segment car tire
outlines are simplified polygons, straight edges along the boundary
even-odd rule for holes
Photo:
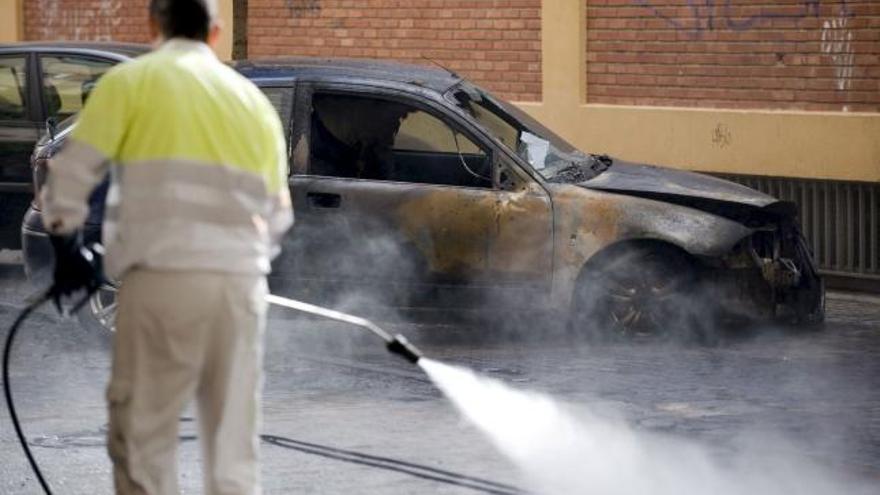
[[[117,297],[118,287],[116,284],[108,283],[103,286],[94,294],[90,297],[88,302],[81,308],[77,315],[80,323],[83,328],[93,334],[105,338],[109,340],[115,331],[115,322],[117,306]]]
[[[795,322],[798,326],[808,331],[821,331],[825,329],[826,297],[825,284],[823,279],[816,277],[804,283],[805,287],[797,294],[797,314]]]
[[[576,333],[595,341],[617,341],[648,337],[714,343],[715,333],[707,323],[715,317],[708,304],[698,303],[699,279],[695,265],[688,255],[673,247],[661,245],[636,245],[624,248],[584,269],[575,290],[570,328]]]

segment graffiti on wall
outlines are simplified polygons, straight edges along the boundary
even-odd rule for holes
[[[729,147],[733,141],[732,133],[727,125],[719,122],[712,131],[712,143],[716,146],[722,149]]]
[[[672,17],[653,0],[631,0],[633,5],[648,8],[656,18],[662,19],[670,26],[679,31],[687,33],[692,39],[699,39],[708,31],[723,29],[742,31],[754,29],[775,19],[785,19],[796,23],[807,18],[821,19],[822,0],[803,0],[795,5],[799,7],[794,10],[773,10],[763,9],[757,14],[748,17],[734,16],[732,12],[732,0],[688,0],[689,15],[682,17]],[[833,15],[823,20],[821,30],[818,35],[821,42],[821,53],[829,57],[835,72],[835,87],[839,92],[851,89],[855,63],[854,40],[854,33],[850,26],[853,13],[846,0],[829,0],[824,4],[838,7]]]
[[[830,57],[834,67],[836,87],[837,91],[844,91],[850,89],[854,67],[855,55],[853,47],[853,31],[849,29],[849,17],[842,11],[839,16],[824,21],[821,36],[821,51]]]
[[[285,0],[286,6],[293,16],[304,14],[314,14],[321,11],[321,0]]]
[[[735,15],[734,10],[733,0],[687,0],[689,15],[683,18],[670,16],[655,0],[631,0],[633,5],[650,9],[654,16],[665,21],[669,25],[677,30],[686,32],[695,38],[699,38],[704,32],[722,29],[730,29],[736,31],[744,31],[754,29],[775,19],[782,19],[797,22],[809,18],[819,18],[822,0],[802,0],[794,5],[800,7],[793,12],[782,9],[777,11],[765,8],[755,15],[743,17]],[[839,5],[839,10],[846,15],[850,15],[846,0],[833,0],[833,4]]]
[[[93,7],[85,8],[63,8],[58,0],[39,0],[39,11],[43,13],[41,21],[41,39],[48,39],[58,38],[60,33],[65,37],[74,40],[110,41],[120,25],[122,18],[120,11],[122,7],[122,0],[98,0],[97,9]]]

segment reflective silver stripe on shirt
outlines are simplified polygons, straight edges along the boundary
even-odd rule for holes
[[[244,273],[264,273],[268,271],[271,257],[277,251],[278,231],[285,232],[292,222],[288,189],[278,194],[268,194],[265,180],[254,173],[227,166],[170,159],[131,163],[114,168],[112,184],[105,211],[104,237],[107,245],[108,272],[119,274],[135,264],[163,270],[183,267]]]

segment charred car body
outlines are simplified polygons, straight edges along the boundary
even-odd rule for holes
[[[570,312],[575,328],[601,328],[613,335],[652,332],[670,326],[673,318],[687,317],[695,295],[708,295],[715,312],[816,322],[824,317],[824,289],[797,225],[794,206],[742,186],[704,175],[626,162],[580,152],[526,114],[448,71],[372,61],[300,59],[239,63],[236,68],[262,88],[281,114],[289,141],[290,181],[297,221],[269,278],[276,292],[315,300],[318,294],[363,294],[397,306],[493,307]],[[33,205],[22,226],[28,272],[39,280],[50,265],[37,203]],[[34,153],[35,187],[40,187],[48,158],[59,148],[70,128],[63,125],[54,141],[45,140]],[[99,236],[102,193],[94,194],[89,236]],[[113,312],[101,293],[91,309],[100,320]]]

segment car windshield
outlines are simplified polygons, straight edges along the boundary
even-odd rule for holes
[[[574,174],[581,180],[586,180],[605,170],[609,164],[607,157],[597,157],[583,153],[526,113],[513,105],[497,99],[469,82],[462,82],[451,89],[447,94],[447,98],[472,117],[510,150],[531,165],[534,170],[547,180],[552,180]]]

